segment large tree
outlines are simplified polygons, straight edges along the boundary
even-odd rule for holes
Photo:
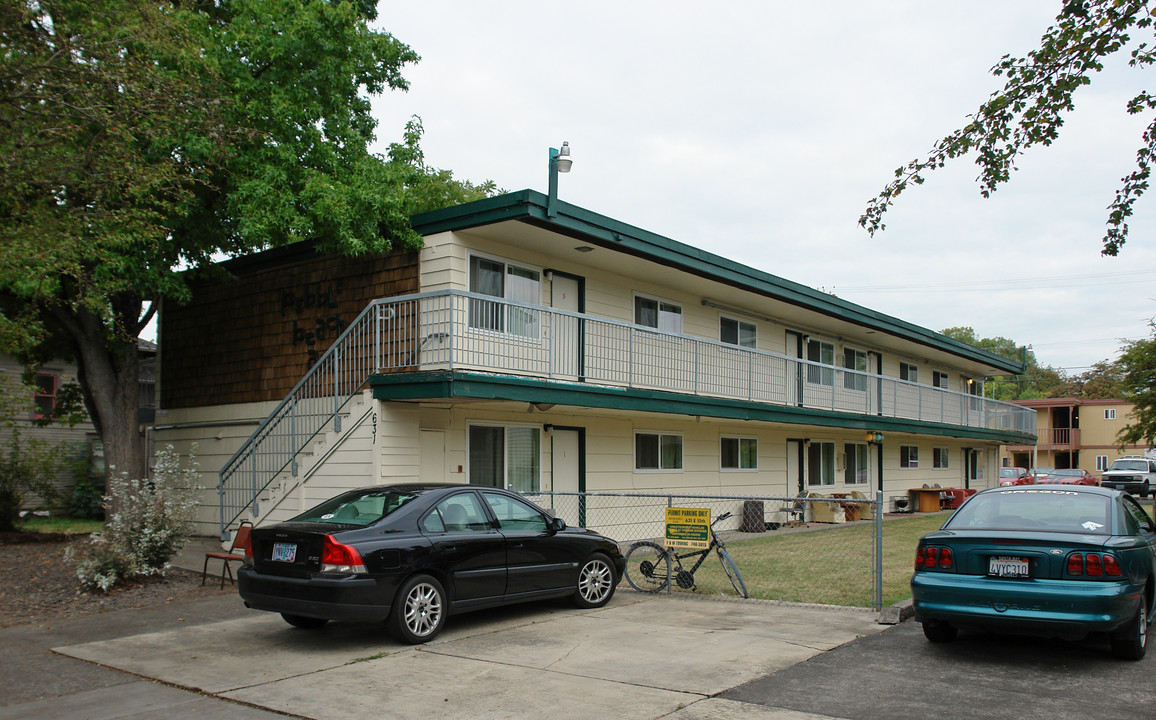
[[[1004,87],[990,96],[967,120],[967,124],[938,141],[927,155],[895,170],[895,179],[870,203],[858,222],[871,233],[885,228],[882,216],[907,187],[924,183],[926,173],[974,151],[982,196],[987,197],[1009,179],[1019,156],[1035,145],[1050,145],[1058,136],[1066,113],[1074,109],[1074,93],[1090,83],[1111,55],[1128,52],[1130,67],[1146,71],[1156,60],[1156,46],[1152,46],[1154,0],[1065,0],[1054,24],[1045,31],[1038,48],[1023,58],[1005,55],[991,71],[995,76],[1007,78]],[[1143,90],[1126,103],[1127,113],[1146,115],[1151,120],[1141,135],[1134,170],[1124,176],[1108,209],[1107,228],[1101,254],[1116,256],[1128,237],[1128,219],[1136,202],[1148,188],[1152,162],[1156,152],[1156,97]]]
[[[1003,337],[979,338],[972,327],[953,327],[942,330],[943,335],[967,344],[1024,364],[1026,370],[1022,375],[994,376],[990,382],[985,384],[985,396],[1004,401],[1010,401],[1048,397],[1050,392],[1062,383],[1063,379],[1060,373],[1050,366],[1041,366],[1032,350],[1026,346],[1017,345],[1013,340]]]
[[[1150,322],[1152,336],[1146,339],[1126,342],[1116,364],[1122,371],[1123,398],[1135,405],[1133,413],[1134,421],[1122,429],[1116,438],[1121,447],[1143,445],[1150,448],[1156,446],[1156,323]]]
[[[188,296],[179,270],[202,265],[221,254],[238,255],[305,239],[317,239],[323,249],[351,254],[378,253],[421,244],[407,217],[440,203],[485,195],[493,188],[452,181],[448,173],[425,166],[418,143],[422,129],[416,120],[386,158],[369,152],[375,128],[367,95],[407,88],[401,70],[419,58],[405,44],[368,24],[377,17],[373,0],[100,0],[15,0],[0,4],[0,349],[32,360],[65,349],[77,361],[85,405],[103,440],[109,465],[140,478],[146,467],[137,437],[137,338],[162,298],[178,302]]]

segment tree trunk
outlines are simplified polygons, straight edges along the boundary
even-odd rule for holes
[[[130,478],[145,478],[148,465],[139,429],[139,358],[135,334],[130,338],[119,332],[110,332],[101,319],[84,308],[71,313],[56,313],[57,318],[67,330],[73,341],[78,365],[78,377],[88,413],[103,442],[105,458],[109,473],[127,473]],[[142,305],[137,302],[137,314]]]

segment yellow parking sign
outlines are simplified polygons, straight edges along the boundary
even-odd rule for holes
[[[666,521],[665,542],[666,546],[693,549],[708,549],[710,542],[710,510],[705,508],[666,508]]]

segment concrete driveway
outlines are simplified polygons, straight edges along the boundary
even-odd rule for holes
[[[257,612],[236,619],[58,647],[54,652],[232,702],[220,704],[220,717],[237,717],[236,711],[259,709],[319,720],[361,720],[368,717],[575,718],[796,718],[808,715],[713,697],[865,635],[880,633],[875,613],[864,610],[785,606],[761,602],[644,596],[621,590],[607,607],[581,612],[563,603],[536,603],[451,618],[444,633],[434,642],[415,647],[399,644],[376,626],[332,624],[314,632],[291,628],[275,615]],[[91,705],[80,704],[72,715],[58,702],[49,718],[92,718]],[[132,717],[175,718],[173,712],[159,708]],[[203,704],[195,715],[202,720],[219,717]],[[157,692],[174,692],[158,684]]]

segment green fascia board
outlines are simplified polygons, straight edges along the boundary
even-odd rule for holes
[[[442,232],[462,230],[511,220],[525,222],[605,247],[632,254],[854,324],[890,334],[1013,374],[1023,374],[1024,364],[952,339],[933,331],[711,253],[558,200],[556,216],[548,218],[545,195],[534,190],[522,190],[417,215],[410,218],[414,229],[424,236]]]
[[[743,420],[880,432],[907,433],[965,438],[1011,444],[1035,444],[1034,435],[912,420],[855,414],[737,400],[689,395],[664,391],[554,382],[532,378],[493,375],[460,371],[425,371],[372,375],[369,382],[376,400],[442,400],[461,398],[548,404],[639,412],[653,412],[737,420]]]

